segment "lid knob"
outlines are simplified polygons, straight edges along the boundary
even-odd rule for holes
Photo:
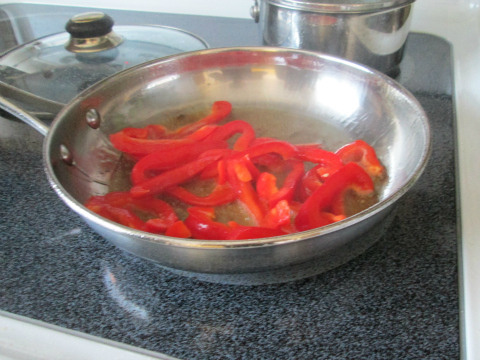
[[[71,18],[66,25],[65,29],[72,37],[77,38],[89,38],[102,36],[106,35],[111,32],[114,23],[113,19],[109,16],[103,13],[99,12],[89,12],[87,13],[79,14]]]
[[[113,48],[117,46],[123,41],[121,37],[112,31],[114,20],[109,16],[101,12],[89,12],[76,15],[67,22],[65,29],[72,36],[66,46],[66,50],[77,53],[82,52],[94,52],[101,51]]]

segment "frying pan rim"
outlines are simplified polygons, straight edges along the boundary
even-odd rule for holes
[[[250,248],[264,246],[276,246],[288,243],[304,241],[334,232],[338,230],[352,226],[374,215],[394,204],[415,184],[425,169],[431,154],[431,131],[428,118],[422,106],[412,93],[402,85],[381,72],[363,65],[333,56],[321,53],[303,50],[274,47],[263,47],[241,46],[198,50],[169,56],[143,63],[120,72],[100,81],[78,95],[65,106],[54,119],[45,139],[43,150],[45,169],[49,183],[61,199],[77,214],[103,228],[113,231],[118,234],[133,237],[140,240],[171,246],[186,248],[223,249],[233,249]],[[109,82],[116,81],[121,77],[143,68],[195,55],[222,53],[233,51],[288,53],[298,53],[319,58],[328,62],[332,62],[356,69],[381,80],[394,89],[404,97],[410,105],[416,109],[424,131],[424,137],[425,145],[419,160],[413,171],[402,183],[398,189],[377,203],[353,216],[332,224],[311,230],[269,238],[241,240],[207,240],[185,239],[171,237],[135,230],[106,219],[89,210],[73,197],[61,184],[56,175],[49,157],[52,138],[56,130],[72,107]]]

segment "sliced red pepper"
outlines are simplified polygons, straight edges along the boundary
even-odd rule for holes
[[[275,172],[280,172],[283,167],[284,161],[281,155],[274,153],[269,153],[262,155],[258,156],[251,160],[255,165],[266,168],[270,171]]]
[[[224,160],[219,160],[217,163],[217,171],[218,175],[217,180],[218,185],[223,185],[226,183],[227,179],[227,175],[226,164]]]
[[[275,193],[271,196],[268,202],[270,208],[272,208],[280,201],[285,200],[289,201],[293,200],[293,198],[301,178],[304,173],[304,166],[303,162],[294,160],[287,161],[286,166],[290,166],[292,169],[287,176],[284,181],[280,189]]]
[[[196,141],[203,141],[211,135],[218,127],[217,125],[207,125],[202,127],[196,131],[190,134],[185,136],[186,139],[190,139]]]
[[[341,192],[348,187],[353,187],[358,192],[364,195],[371,194],[374,190],[374,185],[372,180],[362,167],[354,163],[348,163],[335,173],[328,177],[324,184],[313,193],[305,202],[300,209],[295,220],[295,225],[299,232],[323,226],[328,223],[322,213],[325,212],[332,203],[333,199]]]
[[[251,146],[255,146],[257,145],[266,143],[271,142],[276,142],[280,140],[274,138],[268,137],[257,137],[252,141]]]
[[[357,140],[352,143],[346,145],[339,149],[336,153],[341,159],[344,164],[348,163],[353,162],[357,163],[365,169],[370,176],[382,178],[384,175],[385,170],[377,157],[375,150],[369,144],[362,140]]]
[[[215,124],[221,121],[227,117],[230,113],[232,109],[231,103],[224,101],[216,101],[212,106],[211,111],[209,115],[193,123],[180,128],[173,133],[178,136],[183,136],[194,132],[206,125]]]
[[[287,200],[281,200],[272,208],[268,211],[266,215],[263,223],[265,227],[273,228],[277,229],[290,224],[291,216],[291,210],[289,204]]]
[[[156,151],[140,159],[134,166],[131,173],[131,180],[133,185],[137,185],[150,179],[152,176],[148,176],[148,172],[153,170],[157,171],[170,169],[192,161],[207,150],[222,148],[227,148],[227,143],[224,141],[220,141],[216,142],[203,142],[184,145],[174,149]]]
[[[245,182],[256,180],[260,174],[260,172],[250,160],[246,155],[245,157],[239,158],[235,160],[235,171],[239,180]]]
[[[206,139],[206,141],[218,141],[222,140],[224,141],[230,139],[234,135],[240,133],[242,134],[236,141],[233,146],[233,150],[238,151],[246,150],[250,146],[251,142],[255,139],[255,132],[253,128],[250,124],[245,121],[241,120],[234,120],[224,125],[219,127],[210,135]]]
[[[139,230],[144,230],[145,222],[140,219],[137,215],[130,210],[120,207],[114,206],[106,202],[105,197],[103,196],[95,196],[88,199],[85,205],[88,209],[98,214],[99,215],[122,225]]]
[[[213,220],[211,213],[207,210],[203,211],[197,208],[190,208],[186,210],[189,212],[189,216],[184,220],[185,225],[186,225],[195,239],[208,240],[223,240],[228,239],[229,235],[232,230],[229,226],[219,222]]]
[[[261,200],[268,204],[269,201],[274,194],[278,192],[277,181],[277,177],[269,172],[264,172],[259,175],[256,184],[256,190]]]
[[[220,158],[220,155],[212,155],[214,156],[203,157],[186,164],[170,170],[168,170],[153,178],[138,185],[133,186],[129,193],[134,197],[137,198],[153,196],[160,194],[170,188],[190,179],[203,170],[207,166]]]
[[[253,239],[266,238],[278,236],[286,235],[287,233],[279,229],[267,228],[268,227],[246,226],[239,226],[232,229],[229,234],[227,240],[240,240]]]
[[[324,179],[335,172],[339,169],[344,165],[340,157],[334,153],[323,149],[305,145],[298,148],[298,153],[296,157],[297,159],[314,163],[321,165],[321,167],[317,166],[317,173]]]
[[[299,196],[301,201],[305,201],[308,197],[322,185],[325,180],[324,178],[323,180],[317,170],[325,168],[321,164],[315,166],[311,169],[305,173],[301,180],[301,185],[299,188]]]
[[[236,196],[230,185],[227,183],[222,184],[217,184],[214,189],[209,195],[202,197],[198,196],[194,194],[182,187],[176,186],[171,188],[166,191],[167,194],[176,198],[190,205],[201,206],[217,206],[229,203],[235,200]]]
[[[246,209],[252,216],[252,220],[259,224],[262,222],[265,214],[265,209],[260,200],[257,194],[250,181],[241,181],[238,177],[237,172],[237,168],[238,164],[243,159],[229,159],[226,164],[227,168],[227,172],[228,180],[236,194],[238,200],[243,204]]]
[[[194,143],[195,141],[187,138],[177,139],[161,139],[149,140],[151,139],[133,137],[128,135],[128,131],[125,129],[121,131],[110,135],[110,140],[112,144],[116,149],[126,153],[142,156],[151,153],[155,151],[171,149],[184,145]]]
[[[206,156],[216,155],[220,155],[220,159],[216,162],[209,165],[202,171],[200,175],[200,179],[204,180],[216,177],[223,177],[222,182],[225,176],[225,171],[224,167],[225,163],[219,165],[219,162],[223,159],[228,158],[234,151],[230,149],[218,149],[216,150],[211,150],[207,151],[200,156],[200,158]],[[222,172],[223,170],[223,174],[218,172]]]
[[[165,235],[168,236],[180,238],[188,238],[192,236],[192,234],[188,227],[187,227],[183,221],[177,221],[166,230]]]
[[[258,179],[256,184],[256,188],[260,198],[267,203],[270,209],[274,207],[279,201],[283,200],[292,201],[300,180],[304,172],[304,166],[303,162],[295,160],[289,160],[285,162],[283,167],[290,167],[291,170],[285,179],[281,188],[279,190],[276,183],[277,179],[274,175],[266,172],[261,174]]]
[[[118,223],[140,230],[157,233],[162,233],[178,219],[172,207],[167,203],[159,199],[154,198],[142,199],[135,199],[127,192],[112,192],[102,196],[98,196],[92,197],[86,202],[85,206],[91,210]],[[138,212],[144,212],[159,217],[143,222],[135,213]]]
[[[295,146],[285,141],[273,141],[261,143],[257,145],[252,146],[248,149],[237,153],[238,154],[233,155],[238,158],[246,156],[254,161],[255,158],[269,153],[273,153],[281,155],[284,160],[289,159],[293,157],[297,154],[297,150]]]

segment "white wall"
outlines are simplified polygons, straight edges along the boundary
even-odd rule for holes
[[[135,1],[129,0],[84,0],[80,1],[66,0],[0,0],[0,4],[13,3],[31,3],[60,5],[90,7],[95,8],[109,8],[157,12],[187,14],[231,17],[242,18],[250,18],[249,11],[255,0],[139,0]]]

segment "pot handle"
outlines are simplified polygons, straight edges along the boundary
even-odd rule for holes
[[[31,126],[44,136],[46,136],[50,128],[40,120],[23,109],[14,104],[8,100],[1,96],[0,97],[0,108],[2,109]]]

